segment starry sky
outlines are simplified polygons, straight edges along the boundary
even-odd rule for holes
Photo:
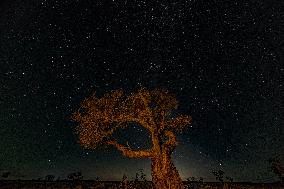
[[[142,168],[150,179],[150,160],[127,159],[113,148],[102,149],[93,151],[84,149],[77,144],[77,137],[74,131],[76,124],[70,121],[71,114],[79,107],[79,103],[94,91],[101,95],[111,90],[121,88],[127,92],[133,91],[142,86],[149,88],[163,87],[175,94],[180,103],[178,113],[191,115],[194,123],[182,134],[178,136],[180,143],[173,155],[174,161],[183,179],[190,177],[203,177],[205,181],[212,181],[216,178],[209,172],[213,170],[224,170],[226,176],[231,176],[237,181],[269,182],[276,179],[269,169],[268,158],[284,154],[283,119],[283,79],[284,71],[283,60],[284,4],[282,0],[217,1],[177,0],[172,1],[118,0],[107,1],[97,0],[28,0],[1,0],[0,7],[0,172],[11,171],[12,178],[30,179],[43,177],[49,173],[64,178],[70,172],[81,171],[86,179],[93,179],[98,176],[103,180],[120,180],[125,172],[130,178],[135,176],[135,172]],[[150,142],[145,130],[138,125],[131,125],[127,129],[116,133],[121,140],[128,140],[134,148],[145,148]]]

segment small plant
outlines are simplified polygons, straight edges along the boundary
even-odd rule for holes
[[[140,181],[147,181],[146,176],[146,175],[143,170],[144,169],[139,169],[138,177],[140,178]]]
[[[233,182],[233,178],[228,176],[225,177],[225,172],[221,170],[217,170],[219,171],[212,171],[212,173],[215,177],[216,175],[216,180],[223,184],[224,182],[224,176],[226,180],[226,181],[231,182]]]
[[[228,182],[233,182],[233,178],[232,177],[228,177],[227,175],[226,180],[230,181]]]
[[[212,171],[212,173],[215,177],[216,175],[216,180],[222,183],[223,183],[224,179],[223,181],[224,173],[224,171],[220,170],[216,171]]]
[[[98,183],[100,180],[100,179],[97,175],[96,180]]]
[[[196,177],[192,176],[192,177],[187,178],[187,182],[188,182],[186,186],[188,188],[201,188],[203,184],[203,179],[201,176],[199,179]]]
[[[67,175],[67,179],[69,180],[78,181],[83,179],[82,173],[79,171],[77,172],[71,173]]]
[[[6,172],[2,173],[2,176],[1,177],[5,179],[7,179],[11,174],[11,172]]]
[[[125,173],[122,178],[121,184],[120,184],[119,188],[123,189],[127,189],[128,187],[128,179]]]
[[[126,175],[124,173],[122,180],[121,185],[120,183],[120,188],[125,189],[123,188],[132,189],[144,189],[151,188],[151,184],[147,181],[146,176],[146,175],[143,170],[144,169],[139,169],[136,173],[134,178],[131,178],[133,179],[129,181]]]
[[[194,182],[195,181],[195,177],[191,176],[193,177],[190,177],[191,182]]]
[[[46,175],[45,180],[46,181],[53,181],[55,178],[55,176],[53,175]]]

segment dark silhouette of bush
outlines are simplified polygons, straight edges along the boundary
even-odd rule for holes
[[[138,180],[143,181],[147,181],[146,176],[146,175],[143,170],[144,169],[139,169],[137,174],[136,172],[136,175],[138,179]]]
[[[195,177],[193,176],[187,179],[189,182],[194,182],[195,181]]]
[[[2,176],[1,177],[5,179],[7,179],[11,174],[11,172],[6,172],[2,173]]]
[[[232,177],[228,177],[227,175],[226,180],[230,181],[228,182],[233,182],[233,178]]]
[[[139,169],[135,176],[134,182],[133,180],[131,183],[133,186],[133,187],[137,188],[141,188],[146,187],[148,182],[147,183],[146,175],[143,170],[144,169]]]
[[[233,182],[233,178],[228,176],[225,177],[225,172],[221,170],[217,170],[219,171],[212,171],[212,173],[216,178],[217,182],[218,180],[223,186],[224,182],[224,176],[226,180],[226,181],[231,182]]]
[[[224,173],[224,171],[220,170],[216,171],[212,171],[212,173],[215,177],[216,175],[216,180],[222,183],[223,183],[224,179],[223,181]]]
[[[82,173],[79,171],[77,172],[71,173],[67,175],[67,179],[69,180],[78,181],[83,179]]]
[[[46,175],[45,180],[48,181],[53,181],[55,178],[55,176],[53,175]]]
[[[127,189],[128,187],[128,179],[125,173],[122,178],[121,184],[120,184],[119,188],[123,189]]]
[[[280,156],[275,157],[271,158],[268,160],[270,164],[270,168],[274,174],[276,174],[278,178],[279,178],[281,182],[284,182],[284,167],[282,164],[281,166]]]

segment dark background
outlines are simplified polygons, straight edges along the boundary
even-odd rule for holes
[[[203,176],[206,181],[215,179],[210,171],[221,169],[225,171],[225,175],[233,177],[235,181],[271,182],[276,179],[269,169],[268,158],[279,155],[283,157],[284,146],[283,131],[283,54],[283,8],[284,4],[281,0],[253,1],[194,1],[176,0],[171,2],[159,1],[105,1],[69,0],[62,1],[32,0],[26,1],[0,1],[0,167],[0,171],[11,171],[13,178],[29,179],[43,177],[47,174],[54,174],[63,178],[70,172],[81,170],[86,179],[98,176],[104,180],[120,180],[125,172],[131,179],[139,168],[143,168],[149,179],[150,175],[150,161],[130,159],[124,157],[114,149],[91,151],[81,148],[73,131],[76,124],[70,121],[70,115],[78,108],[80,101],[95,91],[100,95],[113,89],[122,88],[128,93],[142,86],[149,88],[163,87],[175,94],[180,103],[178,113],[191,115],[194,121],[187,131],[178,137],[181,143],[174,154],[174,160],[183,178]],[[148,138],[145,130],[133,124],[129,131],[122,131],[118,134],[121,141],[129,140],[132,146],[139,148],[146,147]]]

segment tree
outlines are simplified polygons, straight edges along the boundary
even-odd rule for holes
[[[151,158],[152,179],[156,189],[173,188],[178,189],[183,188],[182,181],[178,172],[171,159],[171,155],[178,144],[176,134],[182,132],[191,122],[191,117],[187,115],[173,116],[172,111],[178,107],[178,102],[174,95],[170,94],[167,90],[160,89],[149,90],[142,88],[128,96],[124,94],[122,90],[115,90],[108,93],[99,98],[94,94],[82,101],[78,110],[72,115],[72,119],[78,123],[76,130],[79,136],[79,142],[82,146],[90,149],[94,149],[102,145],[111,145],[117,148],[124,156],[132,158]],[[150,149],[140,150],[135,150],[130,147],[117,142],[113,135],[117,129],[126,127],[130,123],[136,123],[148,130],[151,137],[151,141],[152,145]]]

